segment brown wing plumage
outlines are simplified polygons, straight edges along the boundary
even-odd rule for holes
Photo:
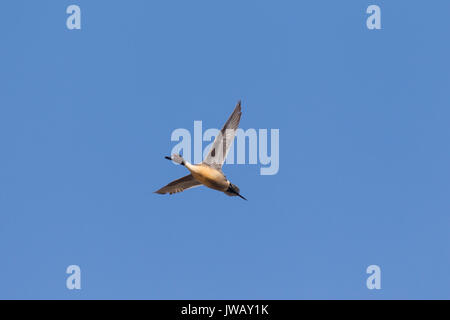
[[[173,181],[155,192],[156,193],[160,194],[164,194],[168,193],[171,194],[181,192],[190,188],[195,187],[201,185],[201,183],[196,180],[195,179],[191,174],[188,175],[183,177],[174,181]]]

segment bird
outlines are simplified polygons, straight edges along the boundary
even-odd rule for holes
[[[235,136],[236,131],[239,125],[241,117],[241,102],[239,99],[233,112],[228,119],[219,133],[218,133],[208,154],[202,162],[198,164],[192,164],[187,161],[179,154],[173,154],[165,158],[185,167],[190,171],[190,174],[171,182],[154,193],[160,194],[174,194],[198,186],[203,185],[212,189],[223,192],[229,196],[238,196],[243,199],[248,200],[240,194],[240,189],[228,180],[222,171],[222,167]]]

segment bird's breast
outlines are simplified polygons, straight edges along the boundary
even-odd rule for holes
[[[189,168],[194,178],[206,186],[213,189],[221,191],[226,191],[228,188],[228,182],[224,175],[219,171],[215,169],[205,165],[195,165],[191,167],[193,168]]]

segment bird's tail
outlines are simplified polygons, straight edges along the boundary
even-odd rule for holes
[[[165,158],[169,160],[171,160],[178,164],[185,165],[185,161],[181,156],[181,155],[174,154],[170,157],[166,156]]]

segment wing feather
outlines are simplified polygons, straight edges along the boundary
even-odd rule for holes
[[[181,178],[171,182],[154,193],[163,194],[169,193],[170,194],[181,192],[188,189],[201,185],[201,183],[196,180],[195,179],[191,174],[188,175]]]
[[[241,101],[238,101],[237,105],[225,124],[222,129],[216,137],[209,153],[204,160],[203,163],[211,166],[218,169],[222,167],[235,136],[236,131],[239,125],[242,112],[241,111]]]

